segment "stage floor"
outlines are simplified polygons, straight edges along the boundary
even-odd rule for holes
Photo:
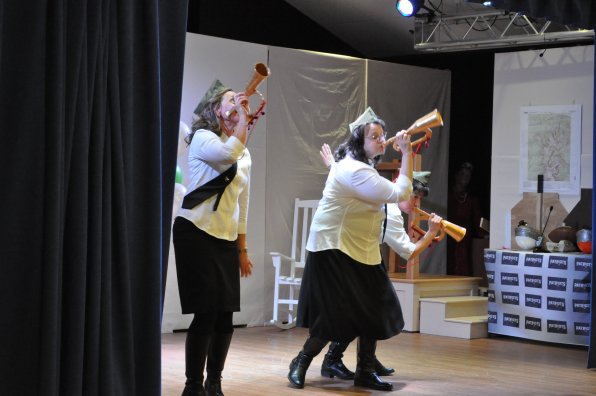
[[[596,395],[596,370],[586,370],[587,347],[580,347],[541,343],[501,336],[492,336],[488,338],[468,340],[415,333],[404,333],[390,339],[378,343],[377,356],[385,365],[393,367],[398,371],[392,376],[383,378],[393,383],[395,392],[401,395],[499,395]],[[222,385],[225,396],[302,395],[380,395],[389,393],[354,387],[352,382],[320,377],[320,369],[323,358],[323,352],[313,360],[306,377],[306,387],[301,390],[290,388],[286,377],[289,363],[300,349],[307,335],[307,329],[281,330],[275,327],[255,327],[236,329],[224,371]],[[184,347],[185,333],[162,334],[162,396],[181,396],[184,379]],[[344,362],[353,371],[356,365],[356,344],[354,341],[345,353]]]

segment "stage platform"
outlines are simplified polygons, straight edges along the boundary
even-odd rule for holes
[[[390,273],[389,276],[400,301],[405,321],[404,331],[415,332],[420,331],[420,298],[458,296],[477,296],[479,287],[482,277],[471,277],[447,275],[421,274],[415,279],[407,279],[405,273]]]

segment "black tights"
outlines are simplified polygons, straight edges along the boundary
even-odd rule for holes
[[[303,354],[311,358],[317,356],[327,344],[329,341],[318,338],[313,336],[309,336],[309,337],[304,344],[302,351]]]

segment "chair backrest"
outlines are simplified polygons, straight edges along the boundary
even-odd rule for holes
[[[292,238],[291,257],[294,259],[296,267],[304,267],[306,256],[306,246],[311,222],[319,202],[318,200],[303,200],[296,198],[295,203],[293,225]],[[293,265],[291,276],[294,276],[294,267]]]

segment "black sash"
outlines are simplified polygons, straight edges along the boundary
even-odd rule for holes
[[[237,163],[234,163],[231,167],[212,180],[201,186],[200,186],[185,196],[182,204],[182,208],[187,209],[191,209],[216,194],[218,194],[213,207],[213,211],[217,210],[221,198],[227,186],[234,178],[237,172]]]
[[[381,242],[384,242],[385,235],[387,222],[387,218],[388,214],[387,210],[387,206],[386,202],[384,206],[385,216],[386,214],[383,224],[383,230]]]

